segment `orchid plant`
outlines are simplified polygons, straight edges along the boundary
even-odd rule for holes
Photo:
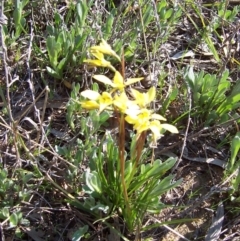
[[[90,53],[98,59],[86,59],[84,62],[94,66],[107,67],[114,71],[115,73],[113,80],[110,79],[104,75],[94,75],[93,78],[102,83],[113,88],[108,92],[104,92],[100,95],[97,91],[86,90],[81,93],[82,96],[89,99],[81,102],[82,107],[86,109],[99,109],[99,113],[105,109],[117,111],[124,115],[127,122],[134,125],[134,129],[140,134],[148,129],[152,131],[153,135],[153,143],[156,144],[156,142],[161,136],[162,128],[173,133],[179,133],[175,126],[168,124],[161,124],[160,121],[166,121],[166,119],[160,115],[152,113],[152,111],[147,109],[152,101],[154,101],[156,96],[156,87],[151,87],[147,93],[142,93],[132,88],[131,93],[134,100],[129,100],[125,91],[126,87],[142,80],[144,78],[131,78],[124,81],[124,76],[112,66],[110,62],[105,60],[104,54],[112,56],[121,62],[120,58],[103,39],[99,46],[94,46],[90,48]]]
[[[105,40],[101,41],[100,45],[91,47],[90,52],[95,59],[86,59],[84,62],[88,65],[107,68],[113,71],[113,80],[104,75],[94,75],[93,78],[107,86],[107,91],[100,92],[95,90],[85,90],[81,92],[82,99],[79,102],[82,108],[90,111],[95,110],[97,115],[107,112],[111,115],[117,117],[118,124],[119,142],[114,142],[112,138],[107,137],[109,133],[106,136],[109,152],[105,153],[107,159],[108,171],[111,173],[106,173],[106,169],[103,170],[104,161],[100,153],[95,169],[91,173],[87,172],[85,178],[87,184],[86,192],[96,197],[108,206],[107,210],[111,210],[111,214],[116,210],[123,216],[128,228],[132,231],[141,225],[143,218],[147,211],[161,212],[159,197],[165,192],[178,185],[181,181],[172,182],[173,176],[162,177],[176,162],[175,158],[170,158],[164,162],[157,160],[152,160],[149,164],[145,159],[146,140],[150,140],[150,147],[156,147],[158,141],[166,130],[172,133],[178,133],[177,127],[161,122],[167,120],[162,116],[155,113],[151,108],[151,103],[156,99],[156,87],[152,87],[145,93],[141,93],[132,87],[132,84],[139,82],[143,78],[130,78],[125,80],[123,59],[115,52]],[[132,137],[130,153],[126,155],[125,144],[125,124],[127,123],[133,126],[134,135]],[[121,63],[122,69],[118,72],[111,63],[105,59],[105,55],[109,55]],[[106,199],[105,194],[113,196]],[[116,162],[116,152],[118,157]],[[111,205],[109,199],[113,202]],[[148,151],[151,148],[147,147]]]

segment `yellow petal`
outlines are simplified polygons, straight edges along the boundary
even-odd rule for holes
[[[151,119],[162,120],[162,121],[166,121],[166,119],[162,116],[158,114],[152,114],[151,117]]]
[[[144,94],[134,89],[130,90],[132,91],[132,94],[136,101],[138,105],[142,108],[146,107],[146,94]]]
[[[101,95],[97,92],[92,90],[86,90],[82,92],[81,91],[80,95],[91,100],[97,100],[100,96]]]
[[[157,126],[151,125],[150,128],[151,132],[152,130],[153,136],[154,141],[158,140],[162,135],[161,135],[160,131]]]
[[[116,70],[113,81],[114,85],[114,87],[119,89],[121,90],[125,87],[123,78],[121,74],[117,71]]]
[[[130,124],[135,124],[137,120],[137,116],[131,116],[127,115],[125,118],[126,121]]]
[[[152,102],[155,98],[156,94],[156,89],[153,85],[153,87],[151,87],[147,93],[147,98],[148,96],[147,100],[148,98],[148,103]]]
[[[142,99],[143,94],[138,91],[134,89],[131,89],[132,94],[135,100],[136,99],[137,100]]]
[[[143,123],[136,122],[136,123],[133,128],[136,130],[137,130],[138,135],[139,134],[143,132],[144,131],[148,130],[149,128],[149,122],[148,121]]]
[[[99,99],[99,103],[102,104],[102,103],[107,105],[111,105],[113,101],[112,96],[107,92],[103,92]]]
[[[97,113],[100,113],[108,107],[109,107],[109,104],[104,103],[100,103],[99,108],[99,112]]]
[[[99,108],[99,112],[101,112],[109,106],[112,105],[113,101],[112,96],[107,92],[103,92],[101,96],[99,98],[99,103],[100,107]]]
[[[119,61],[120,63],[121,61],[121,60],[119,56],[118,56],[114,50],[113,51],[111,47],[103,38],[102,41],[99,46],[94,46],[90,48],[92,50],[101,52],[101,53],[116,57]]]
[[[159,133],[162,128],[162,123],[161,125],[160,121],[156,120],[154,120],[150,122],[150,128],[153,127],[153,128],[157,128],[158,130]]]
[[[138,105],[137,104],[133,102],[134,103],[130,105],[128,109],[126,109],[125,114],[135,118],[138,118],[136,117],[140,114],[141,110],[140,110]]]
[[[147,93],[142,93],[134,89],[130,90],[132,91],[132,94],[136,101],[139,105],[142,108],[146,107],[148,105],[154,100],[156,93],[155,87],[151,87]]]
[[[96,109],[100,108],[99,107],[99,104],[95,101],[89,100],[91,101],[84,101],[80,102],[80,103],[82,107],[82,108],[91,110]]]
[[[161,124],[162,128],[165,128],[163,129],[167,130],[172,133],[178,133],[178,131],[176,127],[172,125],[168,124]]]
[[[106,67],[110,67],[111,69],[111,64],[110,62],[105,60],[106,59],[101,60],[95,59],[97,60],[86,59],[88,60],[84,60],[84,63],[86,63],[93,66]]]
[[[109,78],[104,75],[94,75],[93,78],[99,81],[100,82],[101,82],[107,85],[114,86],[113,82]]]
[[[143,122],[148,121],[151,117],[151,111],[147,109],[141,109],[141,112],[138,116],[139,121]]]
[[[90,51],[91,54],[99,60],[103,60],[104,58],[104,56],[101,52],[97,51]]]
[[[126,87],[127,86],[140,81],[144,78],[142,77],[140,78],[131,78],[127,79],[127,81],[125,83]]]
[[[150,110],[146,108],[142,108],[140,111],[140,114],[146,117],[150,118],[152,115],[152,110]]]
[[[123,92],[119,95],[116,94],[114,97],[114,101],[113,102],[114,106],[118,108],[122,113],[126,113],[125,112],[128,106],[127,104],[128,102],[129,101],[127,96],[125,92]]]
[[[112,100],[112,97],[110,93],[104,91],[102,94],[102,96],[105,100],[106,99]]]
[[[159,121],[157,120],[153,120],[155,121],[150,122],[149,128],[152,132],[153,134],[153,140],[155,144],[156,142],[162,135],[160,131],[161,131],[162,127]]]

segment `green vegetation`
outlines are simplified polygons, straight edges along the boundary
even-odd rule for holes
[[[222,0],[215,3],[200,3],[194,0],[177,1],[173,0],[103,1],[10,0],[3,1],[0,16],[1,45],[0,76],[0,232],[2,240],[139,240],[222,240],[229,238],[240,238],[237,228],[239,216],[240,172],[239,158],[240,138],[239,124],[240,120],[239,39],[239,21],[240,7],[233,1]]]

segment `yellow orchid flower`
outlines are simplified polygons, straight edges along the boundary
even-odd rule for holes
[[[149,120],[151,119],[160,120],[166,121],[166,119],[162,116],[158,114],[152,113],[152,111],[145,108],[141,109],[136,109],[135,111],[131,110],[127,110],[125,111],[126,115],[127,115],[125,119],[128,123],[133,124],[140,123],[144,123]]]
[[[139,81],[143,79],[144,78],[134,78],[128,79],[125,83],[121,74],[117,71],[116,71],[114,76],[113,81],[109,79],[109,78],[104,75],[94,75],[93,78],[107,85],[109,85],[115,89],[112,91],[119,90],[122,92],[126,86],[130,85]]]
[[[131,89],[132,94],[140,108],[144,108],[148,105],[155,99],[156,93],[156,89],[155,87],[151,87],[148,91],[147,93],[142,93],[134,89]]]
[[[162,129],[168,130],[169,132],[174,133],[178,133],[178,131],[176,127],[172,125],[168,124],[161,124],[160,121],[156,120],[154,120],[149,123],[149,128],[152,132],[153,134],[153,140],[151,144],[155,146],[157,145],[157,140],[161,138],[163,135],[161,133]]]
[[[113,101],[113,99],[111,95],[107,92],[103,92],[99,99],[98,99],[100,107],[99,105],[99,112],[101,112],[109,106],[112,105]]]
[[[113,51],[111,47],[103,38],[102,41],[99,45],[100,46],[94,46],[90,48],[92,55],[95,51],[100,52],[103,54],[106,54],[114,57],[117,58],[118,61],[121,62],[121,60],[119,56],[118,56],[114,50]]]
[[[163,135],[161,133],[162,127],[160,121],[156,120],[154,120],[149,123],[149,128],[152,132],[153,133],[152,137],[152,141],[151,145],[156,146],[157,144],[157,140],[159,140]]]
[[[121,95],[116,94],[114,97],[113,105],[122,113],[126,113],[127,109],[129,112],[139,109],[139,106],[135,103],[137,102],[129,100],[125,92],[123,90],[123,92],[119,94]]]
[[[99,113],[101,112],[113,103],[113,99],[111,95],[107,92],[104,92],[100,95],[98,92],[90,90],[86,90],[82,92],[81,91],[81,95],[86,98],[90,99],[91,100],[82,101],[80,102],[83,108],[86,109],[92,110],[95,109],[99,109]]]
[[[178,131],[176,127],[169,124],[161,124],[160,121],[163,120],[165,121],[166,119],[160,115],[156,114],[153,114],[150,110],[143,108],[145,109],[136,110],[135,112],[133,111],[130,112],[126,111],[127,117],[126,115],[125,119],[128,123],[133,124],[133,128],[137,131],[137,136],[139,136],[142,132],[147,130],[151,130],[153,134],[153,143],[156,144],[157,140],[162,136],[161,132],[163,128],[173,133],[178,133]]]
[[[137,137],[140,136],[141,133],[148,130],[151,130],[152,134],[152,143],[150,144],[154,145],[152,144],[156,145],[158,139],[160,139],[163,135],[162,136],[161,131],[162,129],[161,124],[159,120],[155,120],[151,121],[148,120],[144,122],[139,122],[134,125],[134,128],[137,132]]]
[[[88,64],[92,66],[107,67],[114,71],[114,72],[116,71],[114,67],[113,67],[109,61],[105,60],[104,56],[101,52],[97,51],[91,53],[97,58],[95,59],[87,59],[83,61],[83,62]]]
[[[130,124],[137,125],[141,125],[141,123],[146,123],[144,122],[149,121],[151,114],[151,112],[149,110],[145,109],[141,109],[133,111],[129,110],[126,110],[127,117],[126,115],[125,120]],[[133,128],[136,129],[138,128]]]

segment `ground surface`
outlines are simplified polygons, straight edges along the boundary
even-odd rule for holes
[[[18,223],[19,238],[16,233],[16,227],[10,227],[8,218],[1,216],[0,233],[1,240],[33,240],[37,241],[74,240],[72,236],[74,232],[85,225],[89,225],[89,237],[82,240],[104,240],[121,240],[105,226],[66,201],[64,190],[70,194],[77,195],[80,201],[83,193],[76,187],[82,182],[81,175],[87,168],[88,162],[82,162],[75,174],[71,176],[71,157],[57,151],[56,146],[71,148],[71,153],[77,153],[77,138],[85,138],[68,126],[66,119],[66,106],[70,98],[71,88],[65,87],[69,84],[80,83],[82,90],[90,87],[92,70],[86,69],[82,63],[74,67],[70,65],[64,70],[63,79],[57,80],[45,70],[49,64],[46,49],[47,24],[54,24],[53,16],[56,11],[65,19],[70,11],[70,1],[33,1],[26,6],[25,13],[31,10],[31,14],[26,17],[28,25],[26,34],[22,33],[13,43],[7,38],[5,39],[7,62],[1,61],[0,70],[0,81],[7,103],[0,97],[1,124],[0,129],[0,151],[2,168],[8,171],[8,179],[1,178],[2,184],[12,180],[14,184],[0,188],[1,210],[7,206],[11,212],[15,210],[21,211],[23,217],[29,221],[28,225]],[[178,165],[172,172],[176,175],[176,179],[184,179],[181,185],[162,196],[161,201],[170,206],[157,215],[147,215],[144,225],[151,223],[160,225],[142,234],[142,239],[159,240],[211,240],[205,238],[221,203],[224,220],[220,228],[214,230],[222,232],[216,240],[240,240],[240,222],[239,203],[231,202],[228,194],[229,180],[224,179],[224,171],[230,155],[230,141],[239,129],[238,122],[230,121],[222,125],[212,123],[206,128],[204,117],[200,114],[191,116],[187,115],[175,123],[181,132],[177,135],[166,134],[160,141],[154,156],[163,159],[170,156],[178,157]],[[126,75],[132,75],[137,68],[137,75],[144,75],[147,80],[149,67],[159,80],[157,87],[161,93],[156,103],[159,107],[167,96],[170,87],[174,86],[180,90],[184,84],[183,68],[192,64],[194,71],[203,70],[207,73],[221,75],[225,69],[229,69],[231,82],[239,82],[239,29],[240,13],[236,14],[234,20],[228,21],[222,20],[218,29],[211,37],[220,59],[218,63],[204,41],[201,33],[206,27],[192,6],[198,8],[205,23],[211,24],[218,15],[216,8],[211,1],[193,1],[196,6],[182,0],[183,14],[171,27],[160,30],[155,17],[145,31],[150,54],[150,64],[147,58],[141,31],[136,41],[139,47],[135,48],[136,54],[126,61]],[[108,1],[95,1],[87,17],[88,22],[93,22],[91,27],[97,34],[88,36],[86,48],[99,42],[102,34],[94,23],[100,16],[103,26],[106,20],[105,15],[109,10]],[[139,21],[139,8],[130,1],[126,1],[131,8],[124,16],[120,15],[123,27],[113,28],[108,42],[111,44],[130,30],[135,18]],[[166,112],[167,118],[171,123],[187,111],[191,96],[187,96],[185,88],[169,106]],[[13,3],[5,3],[4,8],[8,21],[9,34],[14,27],[13,20]],[[114,225],[132,241],[135,235],[126,233],[121,218],[110,221]],[[226,10],[231,10],[238,5],[238,1],[226,1]],[[187,219],[180,223],[163,226],[161,223],[181,219]],[[114,6],[121,12],[127,7],[116,1]],[[18,193],[28,191],[28,196],[26,200],[19,198]],[[175,57],[183,50],[190,55],[183,58]],[[142,91],[149,89],[149,83],[142,81]],[[6,113],[9,108],[16,125],[11,125],[11,117]],[[8,89],[6,86],[6,72],[10,83],[15,82]],[[217,38],[217,33],[226,39],[225,45]],[[47,139],[40,129],[46,127]],[[169,6],[177,5],[177,1],[170,1]],[[47,83],[50,89],[49,95],[45,87]],[[158,43],[157,49],[153,49],[156,42]],[[27,175],[31,175],[28,180],[24,181]],[[74,21],[70,16],[69,24]],[[159,66],[155,63],[165,63]],[[160,31],[166,31],[165,35]],[[8,91],[9,97],[5,96]],[[80,50],[77,55],[81,55]]]

